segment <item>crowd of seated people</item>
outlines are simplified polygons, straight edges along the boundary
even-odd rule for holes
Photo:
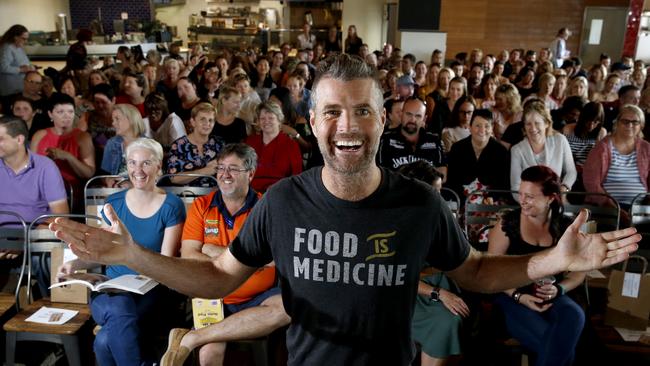
[[[294,57],[289,43],[265,54],[250,49],[240,53],[229,49],[218,49],[216,55],[204,55],[201,47],[193,47],[185,58],[174,49],[164,59],[156,50],[137,58],[128,48],[119,50],[116,63],[93,69],[89,62],[84,73],[52,78],[52,88],[45,90],[43,74],[35,70],[23,70],[21,83],[13,82],[12,96],[2,95],[3,114],[17,117],[0,132],[16,143],[28,146],[22,154],[0,147],[0,154],[8,176],[21,177],[20,162],[30,161],[30,169],[40,168],[44,156],[50,157],[47,173],[52,174],[52,166],[58,167],[58,177],[47,180],[65,182],[80,193],[86,180],[99,174],[121,174],[142,180],[131,171],[128,152],[133,150],[132,145],[144,137],[161,144],[163,151],[160,160],[161,174],[194,173],[219,177],[223,172],[217,158],[227,144],[246,143],[257,153],[256,166],[251,168],[250,187],[262,194],[278,180],[322,164],[322,157],[310,126],[312,99],[310,88],[317,64],[330,54],[343,51],[357,55],[376,67],[382,84],[386,115],[386,126],[377,157],[378,164],[393,171],[416,161],[427,161],[441,177],[442,185],[453,190],[464,200],[477,188],[520,191],[522,173],[535,166],[546,165],[558,178],[560,192],[578,191],[608,193],[627,210],[636,194],[648,191],[650,147],[644,121],[650,110],[650,96],[644,63],[625,58],[614,63],[605,55],[587,71],[577,57],[567,59],[557,68],[550,50],[502,50],[492,55],[476,49],[458,55],[446,65],[443,52],[434,49],[430,60],[419,60],[388,44],[381,50],[371,52],[351,25],[345,43],[331,35],[325,40],[312,40],[307,29],[302,43]],[[63,213],[61,185],[52,183],[43,194],[29,196],[29,211]],[[206,186],[208,180],[177,176],[172,184]],[[15,206],[14,198],[26,196],[0,197],[0,209]],[[489,243],[497,251],[510,252],[508,245]],[[241,172],[230,169],[227,173],[235,179]],[[24,122],[24,129],[15,127],[16,118]],[[159,176],[146,175],[148,185]]]

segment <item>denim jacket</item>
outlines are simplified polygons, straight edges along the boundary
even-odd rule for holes
[[[108,140],[105,146],[101,165],[101,169],[109,174],[115,175],[119,173],[120,166],[123,160],[123,144],[124,140],[122,136],[114,136]]]

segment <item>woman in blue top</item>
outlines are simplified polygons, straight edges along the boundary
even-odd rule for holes
[[[126,150],[128,175],[133,188],[113,194],[108,197],[103,216],[111,231],[119,230],[117,224],[111,225],[111,218],[119,218],[137,242],[150,250],[169,256],[175,256],[179,247],[185,213],[184,205],[178,197],[167,193],[156,187],[156,179],[160,175],[163,153],[161,145],[154,140],[143,138],[139,138],[129,144]],[[92,298],[90,306],[93,318],[102,328],[96,336],[94,343],[94,351],[100,365],[139,365],[143,362],[138,341],[145,314],[151,315],[155,310],[160,308],[169,291],[162,286],[158,286],[144,295],[129,293],[100,293]],[[59,270],[59,276],[95,266],[96,264],[74,260],[64,264]],[[112,278],[136,272],[125,266],[113,265],[107,267],[106,274]]]
[[[6,97],[13,94],[21,93],[23,90],[23,80],[26,73],[35,70],[35,66],[31,65],[23,46],[28,42],[29,34],[27,28],[19,24],[11,26],[0,38],[0,97]]]

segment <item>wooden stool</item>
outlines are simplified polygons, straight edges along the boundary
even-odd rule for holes
[[[89,307],[87,305],[60,303],[52,303],[46,299],[42,299],[34,302],[21,311],[4,325],[3,329],[7,332],[6,339],[6,365],[11,366],[15,365],[15,350],[17,341],[44,341],[63,345],[67,358],[69,366],[82,366],[80,354],[79,339],[78,337],[81,329],[91,318]],[[24,321],[43,306],[61,308],[69,310],[78,311],[78,314],[66,323],[61,325],[48,325]]]

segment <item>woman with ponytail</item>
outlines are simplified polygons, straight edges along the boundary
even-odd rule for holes
[[[565,294],[577,287],[584,281],[585,272],[569,272],[539,279],[529,286],[505,291],[495,297],[495,302],[503,311],[509,333],[525,347],[537,355],[536,366],[551,365],[571,365],[575,353],[575,349],[584,325],[585,316],[581,307]],[[561,197],[561,183],[557,174],[549,167],[538,165],[525,169],[521,174],[521,183],[519,191],[520,208],[504,214],[489,234],[488,254],[498,254],[523,255],[534,253],[555,245],[566,227],[571,223],[564,215]]]

